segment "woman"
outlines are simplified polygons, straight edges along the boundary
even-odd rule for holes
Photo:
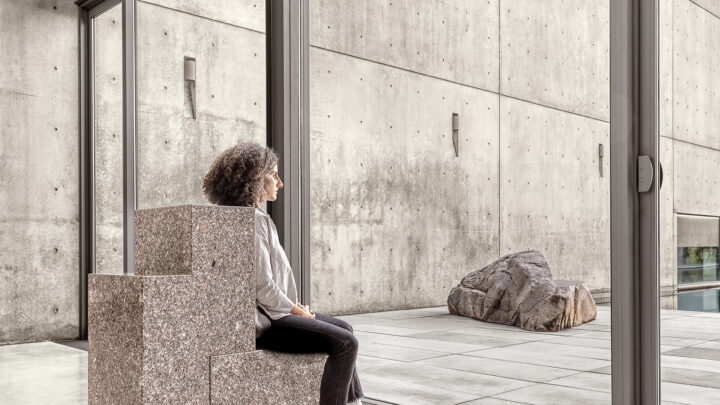
[[[220,205],[255,206],[255,258],[257,306],[256,313],[256,335],[258,348],[290,353],[313,353],[322,352],[328,354],[321,383],[320,405],[360,404],[363,395],[355,365],[359,341],[354,337],[352,328],[347,322],[313,311],[298,302],[295,281],[287,258],[279,241],[276,228],[271,218],[260,208],[265,201],[276,201],[278,190],[284,187],[277,170],[278,158],[273,151],[256,143],[245,143],[229,148],[217,157],[204,179],[203,190],[209,202]]]

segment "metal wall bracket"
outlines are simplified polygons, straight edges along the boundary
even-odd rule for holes
[[[651,188],[653,182],[654,172],[653,165],[651,159],[647,156],[643,155],[637,157],[637,184],[638,192],[641,193],[648,192]]]
[[[458,140],[459,132],[459,114],[453,112],[452,117],[452,139],[456,158],[457,157],[459,157],[459,138]]]

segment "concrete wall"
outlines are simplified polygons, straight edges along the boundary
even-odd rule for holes
[[[4,61],[0,74],[0,252],[0,344],[56,339],[71,339],[78,337],[79,299],[78,223],[79,165],[78,154],[77,7],[70,1],[39,0],[25,1],[0,0],[0,60]]]
[[[335,314],[441,305],[461,277],[512,250],[539,249],[546,255],[557,278],[583,279],[590,288],[604,294],[609,286],[609,1],[427,1],[380,0],[371,2],[312,0],[311,5],[311,175],[312,299],[314,308]],[[459,156],[455,157],[451,134],[451,113],[460,113]],[[601,164],[597,149],[603,144],[605,155]]]
[[[249,1],[153,0],[138,2],[137,16],[138,32],[138,111],[137,178],[138,208],[146,208],[187,204],[207,204],[201,189],[203,176],[217,154],[236,143],[251,140],[264,144],[266,140],[265,27],[264,1]],[[184,76],[184,61],[187,56],[196,60],[196,112],[193,118]]]

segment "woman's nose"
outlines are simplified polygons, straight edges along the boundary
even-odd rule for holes
[[[283,188],[283,184],[282,180],[278,179],[277,189],[278,187],[278,189]]]

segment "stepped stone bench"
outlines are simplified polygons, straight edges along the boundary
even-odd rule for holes
[[[136,211],[135,275],[92,274],[89,278],[89,323],[88,392],[90,404],[315,404],[319,402],[319,388],[326,358],[325,354],[287,354],[255,349],[254,209],[241,207],[182,206]]]

